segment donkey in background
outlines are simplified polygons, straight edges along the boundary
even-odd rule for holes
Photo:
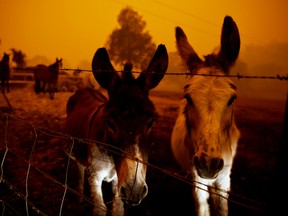
[[[43,64],[40,64],[34,67],[34,78],[35,82],[34,89],[35,93],[38,94],[41,92],[46,92],[46,86],[47,84],[47,89],[49,93],[50,99],[54,99],[54,95],[58,90],[58,83],[59,71],[62,67],[62,58],[58,59],[56,57],[56,61],[48,66]]]
[[[10,92],[10,82],[9,84],[10,76],[10,68],[9,64],[10,58],[9,54],[5,53],[4,53],[3,57],[0,63],[0,74],[1,88],[4,93],[5,91],[5,87],[8,93]]]

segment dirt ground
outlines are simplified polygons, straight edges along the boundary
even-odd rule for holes
[[[69,160],[58,141],[69,142],[69,138],[65,137],[61,134],[62,125],[65,119],[65,108],[67,100],[73,93],[56,93],[54,100],[50,100],[47,94],[35,95],[31,88],[13,89],[7,96],[13,108],[13,113],[6,114],[8,110],[7,105],[2,95],[0,95],[0,161],[1,165],[0,178],[0,210],[3,215],[27,215],[27,208],[30,215],[91,215],[92,205],[87,198],[82,204],[77,201],[77,195],[75,191],[77,175],[75,163]],[[231,202],[229,202],[230,215],[270,215],[277,206],[277,199],[274,185],[278,183],[274,178],[277,168],[279,144],[282,131],[282,124],[285,107],[285,101],[269,101],[241,98],[241,95],[237,101],[236,114],[236,121],[241,133],[231,177],[232,181]],[[148,195],[139,206],[128,209],[128,215],[157,215],[161,216],[184,215],[193,215],[194,211],[191,189],[192,186],[176,178],[174,174],[185,176],[185,174],[174,160],[170,150],[170,138],[172,130],[178,111],[178,104],[182,95],[152,91],[151,97],[159,114],[159,118],[156,123],[154,133],[154,144],[150,152],[147,182],[149,189]],[[166,170],[173,174],[167,174]],[[64,187],[67,182],[68,188]]]

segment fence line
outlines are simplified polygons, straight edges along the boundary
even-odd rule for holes
[[[271,76],[263,75],[243,75],[239,73],[235,74],[236,75],[230,74],[221,75],[213,74],[190,74],[192,73],[188,71],[186,72],[166,72],[165,75],[180,76],[184,76],[182,75],[189,76],[203,76],[222,77],[228,77],[240,79],[269,79],[278,80],[283,81],[281,80],[288,81],[288,74],[286,75],[282,75],[276,74]],[[82,69],[76,68],[78,69],[68,68],[62,68],[58,70],[61,71],[72,71],[80,73],[81,72],[107,72],[115,72],[115,71],[108,70],[94,70],[94,71],[91,69]],[[26,67],[22,68],[13,67],[9,69],[28,71],[33,71],[38,70],[40,69]],[[131,71],[131,73],[138,74],[142,73],[139,71]],[[125,73],[125,71],[120,70],[115,70],[120,73]],[[149,73],[154,73],[152,72],[146,72]]]
[[[38,132],[45,134],[53,139],[54,138],[71,140],[72,144],[69,152],[65,152],[71,155],[75,140],[88,144],[96,144],[103,148],[104,148],[113,153],[118,154],[124,157],[128,157],[133,160],[137,160],[138,162],[146,164],[149,167],[171,177],[197,188],[203,190],[201,185],[206,186],[206,185],[178,174],[149,163],[146,163],[138,159],[133,157],[122,150],[106,143],[102,143],[94,140],[86,140],[78,138],[42,127],[37,126],[13,116],[12,118],[9,114],[4,114],[5,118],[5,124],[4,145],[0,144],[0,150],[2,146],[5,149],[1,163],[0,185],[2,183],[8,186],[8,188],[16,193],[21,199],[25,201],[25,205],[26,215],[29,215],[29,206],[40,215],[45,215],[33,202],[29,200],[29,192],[28,187],[29,183],[30,169],[32,168],[49,180],[61,186],[64,190],[59,211],[59,215],[62,215],[63,207],[68,190],[77,196],[81,197],[86,201],[92,205],[96,205],[90,198],[78,193],[77,191],[67,185],[68,178],[68,174],[70,163],[70,157],[68,157],[65,173],[64,184],[52,176],[37,167],[32,161],[32,157],[34,149],[37,144],[38,136]],[[27,160],[12,149],[8,147],[8,143],[7,138],[9,121],[13,121],[25,123],[33,128],[35,137],[33,145],[30,152],[29,160]],[[4,177],[4,164],[6,160],[8,152],[13,154],[18,158],[24,161],[28,165],[25,180],[25,193],[22,192],[5,178]],[[233,203],[259,212],[266,213],[266,209],[259,202],[237,194],[217,188],[213,188],[218,191],[213,194],[224,197],[217,192],[221,192],[231,195],[228,200]],[[268,79],[284,81],[288,81],[288,75],[284,76],[280,75],[268,76],[251,76],[238,74],[234,75],[225,75],[203,74],[192,74],[198,76],[230,77],[240,79]],[[2,199],[0,199],[3,207],[2,211],[2,215],[4,215],[6,207],[16,212],[18,211]],[[165,75],[186,76],[191,76],[190,72],[169,72]],[[80,69],[63,68],[62,71],[91,72],[93,70]],[[33,68],[10,68],[17,70],[33,70]],[[132,73],[138,74],[138,71],[132,71]],[[1,111],[0,113],[0,123],[1,121]],[[93,71],[96,72],[104,72],[102,71]],[[113,71],[105,71],[109,73]],[[116,71],[119,72],[126,72],[124,71]]]
[[[59,181],[47,173],[33,165],[32,160],[33,151],[37,143],[38,137],[38,133],[40,132],[49,136],[53,139],[53,138],[70,140],[72,141],[72,145],[70,149],[70,155],[74,145],[75,140],[91,145],[96,143],[100,148],[104,148],[109,151],[111,151],[122,156],[128,157],[141,163],[144,163],[144,162],[128,154],[121,149],[117,148],[106,143],[99,142],[94,140],[87,140],[81,139],[56,131],[42,127],[37,126],[16,117],[10,117],[9,114],[4,114],[5,118],[5,145],[0,145],[1,147],[5,148],[5,152],[1,164],[1,176],[0,183],[2,182],[6,184],[10,189],[14,190],[13,185],[9,184],[9,181],[4,178],[4,173],[3,164],[6,159],[6,155],[8,151],[15,155],[19,158],[23,160],[28,166],[26,174],[26,181],[25,183],[26,195],[19,193],[21,198],[25,200],[26,208],[26,212],[28,216],[29,214],[28,207],[30,206],[34,209],[38,209],[33,203],[28,200],[28,179],[31,166],[38,172],[46,178],[50,179],[51,181],[60,185],[64,188],[63,196],[61,202],[59,215],[61,215],[64,202],[67,190],[71,191],[73,193],[78,196],[82,197],[90,203],[93,204],[93,202],[88,198],[77,192],[71,188],[67,185],[68,175],[68,171],[70,163],[70,158],[68,160],[66,168],[65,179],[64,184]],[[21,156],[11,148],[8,148],[7,135],[8,131],[8,127],[9,121],[21,122],[29,125],[33,128],[35,137],[30,153],[29,160],[27,160]],[[233,197],[240,199],[241,201],[235,200],[229,197],[229,201],[242,206],[261,212],[266,212],[262,208],[254,207],[262,204],[243,196],[238,195],[218,188],[214,188],[216,191],[220,191],[234,196]],[[149,163],[145,163],[147,166],[152,168],[166,175],[168,175],[194,187],[196,187],[202,190],[200,182],[195,181],[188,178],[172,172],[155,165]],[[215,195],[223,196],[216,192]],[[0,201],[4,206],[4,203],[1,199]],[[42,214],[42,213],[39,209],[39,213]],[[202,185],[206,186],[208,185],[202,184]]]
[[[37,131],[42,132],[53,137],[53,136],[59,138],[61,135],[61,133],[40,127],[38,127],[28,122],[15,118],[14,120],[30,125],[33,129],[35,133],[35,138],[32,147],[30,155],[29,160],[26,159],[14,150],[11,147],[9,150],[7,145],[7,150],[15,156],[20,159],[28,165],[28,168],[26,173],[25,188],[25,194],[21,193],[15,186],[6,179],[4,177],[0,179],[0,183],[6,184],[9,188],[9,189],[14,191],[19,197],[25,201],[25,205],[26,215],[29,215],[29,206],[39,214],[42,215],[46,215],[29,200],[28,187],[28,179],[31,167],[39,173],[51,181],[63,187],[64,191],[60,207],[59,215],[62,215],[62,210],[67,190],[68,190],[78,196],[80,196],[86,201],[92,205],[95,204],[91,199],[79,193],[67,185],[69,165],[70,157],[68,157],[68,162],[66,170],[65,179],[65,184],[62,183],[58,180],[47,173],[36,167],[31,161],[32,155],[33,155],[33,151],[37,143],[37,137],[38,139]],[[6,117],[6,129],[8,125],[8,114],[4,114]],[[4,174],[3,167],[1,167],[1,176],[5,175]],[[63,134],[62,138],[70,137],[71,136]],[[4,164],[5,158],[7,157],[2,157],[2,164]],[[6,130],[5,136],[8,134]],[[0,147],[4,147],[1,143]],[[0,202],[5,203],[1,199]],[[103,208],[103,205],[98,207]],[[56,133],[59,136],[55,136]],[[74,144],[74,139],[72,139],[72,140]],[[97,202],[96,205],[100,205]],[[111,214],[113,213],[108,210]],[[72,147],[71,150],[72,152]]]

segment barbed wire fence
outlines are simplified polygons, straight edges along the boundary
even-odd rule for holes
[[[103,148],[109,147],[109,144],[95,141],[79,139],[60,132],[56,130],[41,127],[12,114],[0,112],[0,121],[5,126],[0,129],[2,136],[0,138],[5,142],[0,144],[1,165],[0,184],[1,193],[5,194],[6,199],[0,198],[0,202],[2,205],[2,215],[54,215],[56,211],[61,216],[63,211],[67,211],[67,203],[71,202],[72,197],[82,197],[85,202],[80,209],[91,208],[95,204],[91,199],[75,190],[73,186],[69,185],[69,179],[73,179],[72,171],[70,158],[62,150],[60,143],[70,144],[70,152],[74,148],[75,140],[88,144],[95,143]],[[266,210],[262,203],[237,194],[215,188],[216,195],[221,196],[220,192],[230,194],[229,201],[237,205],[252,209],[256,211],[265,213]],[[200,182],[196,182],[185,176],[180,175],[176,173],[153,164],[146,163],[149,169],[166,175],[191,186],[201,188]],[[278,75],[272,76],[246,76],[238,74],[236,75],[222,75],[241,79],[251,78],[256,79],[267,79],[288,80],[288,76],[282,76]],[[24,130],[16,134],[13,131],[13,124],[22,125]],[[45,196],[54,196],[56,202],[52,204],[45,203]],[[34,178],[39,178],[39,185],[32,185],[28,182]],[[190,75],[190,73],[169,73],[165,75]],[[68,69],[61,69],[66,70],[93,72],[91,70]],[[121,149],[115,149],[116,153],[123,153]],[[48,163],[53,165],[48,168],[44,165]],[[69,210],[74,213],[76,207]],[[142,163],[138,158],[131,158]],[[111,151],[111,147],[106,150]],[[201,76],[204,74],[196,74]],[[18,149],[22,149],[21,153]],[[58,203],[57,207],[55,203]]]
[[[282,80],[287,81],[288,79],[288,74],[286,75],[274,74],[276,75],[244,75],[239,73],[235,74],[227,74],[223,75],[211,74],[192,74],[188,71],[186,72],[166,72],[165,75],[170,76],[168,75],[177,76],[206,76],[227,77],[241,79],[265,79]],[[69,68],[62,68],[58,70],[60,71],[71,71],[79,73],[84,72],[91,72],[92,74],[93,70],[91,69]],[[29,71],[40,70],[32,67],[25,67],[21,68],[17,67],[10,68],[16,71]],[[110,70],[103,70],[95,71],[94,69],[94,73],[100,72],[116,72]],[[135,74],[139,74],[142,72],[138,71],[131,71],[131,73]],[[117,72],[121,73],[125,73],[125,71],[119,70],[116,71]]]
[[[34,203],[33,199],[37,200],[37,198],[30,197],[36,192],[30,192],[29,185],[29,180],[32,174],[32,170],[46,179],[45,182],[48,180],[60,186],[58,192],[62,191],[62,198],[57,197],[60,204],[59,211],[59,215],[61,215],[67,191],[69,191],[75,195],[81,197],[86,201],[92,205],[94,204],[90,198],[79,193],[68,185],[68,175],[70,163],[70,157],[67,157],[66,170],[62,169],[62,181],[43,170],[45,168],[36,164],[40,162],[32,157],[35,155],[39,154],[39,152],[35,151],[36,147],[41,144],[41,139],[38,138],[40,134],[49,136],[51,140],[56,139],[59,141],[70,142],[71,146],[70,153],[73,148],[75,140],[81,141],[81,143],[85,143],[88,145],[95,144],[95,143],[108,151],[111,151],[110,145],[106,143],[101,143],[96,141],[79,139],[62,133],[45,128],[37,126],[13,116],[13,117],[8,114],[3,114],[1,120],[1,121],[5,122],[4,145],[1,144],[0,146],[4,152],[1,161],[1,171],[0,182],[5,184],[13,193],[25,202],[25,210],[26,215],[30,215],[32,211],[40,215],[46,215],[43,210],[39,207],[37,207],[38,202]],[[30,144],[29,148],[23,152],[17,152],[17,147],[8,145],[8,132],[9,124],[23,124],[26,128],[29,127],[34,134],[35,139]],[[203,190],[201,186],[205,185],[189,178],[159,167],[159,166],[144,162],[123,152],[123,151],[112,146],[114,150],[112,154],[121,154],[121,155],[137,161],[140,163],[145,163],[148,167],[148,169],[152,169],[159,172],[172,177],[189,185]],[[25,184],[17,182],[10,182],[8,173],[7,176],[4,168],[6,163],[14,163],[15,161],[8,157],[9,154],[19,159],[20,164],[24,165],[23,170],[26,166],[26,173],[23,179]],[[246,197],[240,196],[218,188],[213,188],[218,192],[214,193],[219,196],[224,196],[219,193],[220,192],[227,194],[233,195],[234,199],[229,199],[230,202],[262,212],[264,210],[254,206],[261,206],[261,204],[254,200],[252,200]],[[17,210],[4,200],[0,200],[3,206],[7,211],[17,212]],[[18,166],[18,164],[14,164],[14,168]],[[24,212],[18,212],[20,216]],[[65,165],[65,161],[63,157],[63,161]],[[237,201],[236,198],[242,201]],[[22,189],[24,185],[25,190]],[[24,153],[25,151],[25,155],[21,155]],[[64,174],[64,181],[63,179]]]

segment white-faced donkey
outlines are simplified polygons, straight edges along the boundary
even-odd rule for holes
[[[195,207],[198,216],[209,216],[211,210],[217,215],[228,215],[228,195],[230,188],[230,174],[240,134],[236,126],[234,119],[233,103],[237,96],[236,87],[232,80],[228,77],[230,68],[235,62],[238,57],[240,46],[240,38],[237,26],[232,17],[226,16],[222,27],[220,52],[204,56],[204,61],[200,58],[189,43],[184,32],[180,27],[176,27],[176,42],[178,51],[181,57],[191,74],[184,87],[184,98],[181,102],[179,109],[179,114],[173,129],[171,140],[172,151],[177,161],[188,173],[192,175],[193,183],[193,196],[195,200]],[[212,201],[211,209],[208,203],[210,197]]]

